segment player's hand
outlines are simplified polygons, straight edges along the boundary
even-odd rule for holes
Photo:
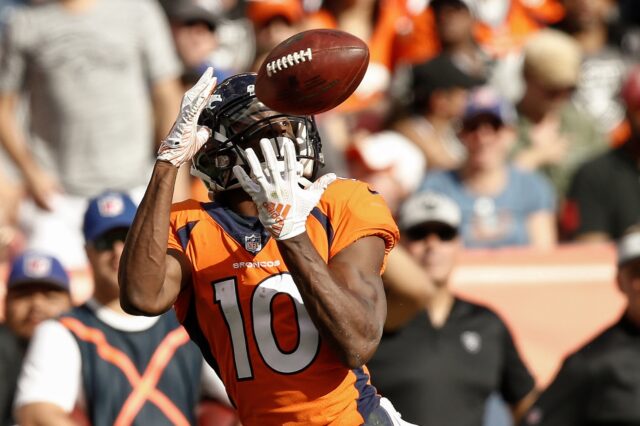
[[[39,208],[48,211],[52,211],[52,200],[56,194],[59,194],[63,192],[61,185],[58,182],[56,178],[39,167],[32,167],[23,173],[26,188],[28,193]]]
[[[267,166],[264,171],[254,151],[250,148],[245,150],[251,171],[255,179],[250,178],[240,165],[234,166],[233,171],[241,186],[251,197],[258,209],[260,221],[276,240],[284,240],[301,234],[306,231],[306,220],[311,211],[319,201],[322,194],[331,182],[336,179],[336,175],[332,173],[323,176],[304,189],[299,184],[299,177],[297,171],[297,159],[294,145],[291,140],[285,139],[283,143],[284,171],[281,172],[272,144],[268,139],[263,139],[259,142]]]
[[[158,153],[157,159],[169,162],[178,167],[191,159],[209,138],[211,134],[211,130],[204,126],[197,126],[198,119],[216,85],[217,80],[213,75],[213,68],[209,67],[194,86],[186,92],[182,100],[180,112],[174,124],[166,138],[162,140]]]

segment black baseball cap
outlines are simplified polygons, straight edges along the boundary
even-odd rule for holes
[[[468,89],[482,84],[483,80],[466,73],[459,68],[448,55],[442,54],[429,61],[412,67],[412,85],[414,96],[414,106],[419,108],[425,105],[432,93],[437,90],[447,90],[455,88],[461,88]]]
[[[219,13],[204,6],[194,0],[177,0],[169,3],[167,7],[167,14],[170,20],[178,23],[187,24],[199,22],[206,24],[211,30],[215,30],[221,22],[222,18]]]

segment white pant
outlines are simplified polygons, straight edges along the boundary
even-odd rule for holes
[[[55,194],[50,201],[51,211],[39,209],[31,199],[25,200],[20,207],[20,224],[25,233],[27,249],[42,251],[58,258],[68,270],[86,269],[87,265],[87,260],[84,248],[85,243],[82,231],[82,225],[84,214],[89,202],[89,198],[64,194]],[[145,187],[138,187],[127,192],[137,205],[144,195]]]
[[[391,419],[394,426],[417,426],[417,425],[404,421],[401,417],[401,413],[397,412],[390,400],[384,397],[380,398],[380,405],[388,414]]]

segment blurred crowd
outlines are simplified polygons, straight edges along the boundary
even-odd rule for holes
[[[617,239],[637,218],[638,199],[615,196],[626,191],[606,191],[625,184],[624,177],[606,174],[616,160],[638,157],[633,144],[640,98],[634,59],[640,50],[640,33],[632,1],[598,0],[417,0],[361,0],[341,1],[259,0],[255,1],[189,0],[96,5],[94,1],[35,1],[3,6],[2,65],[0,107],[3,177],[0,249],[5,259],[25,247],[49,250],[66,241],[79,240],[79,216],[86,199],[108,189],[127,191],[138,200],[153,159],[155,144],[171,125],[182,92],[211,64],[220,79],[239,72],[257,70],[267,51],[294,33],[312,28],[335,28],[348,31],[367,41],[372,55],[368,70],[357,92],[335,110],[317,117],[322,130],[327,169],[367,181],[384,195],[394,212],[406,197],[417,190],[431,189],[448,193],[462,208],[465,246],[489,248],[518,245],[548,247],[564,241]],[[208,198],[204,188],[185,171],[177,198]],[[63,255],[63,263],[71,268],[86,266],[86,259],[80,251],[69,248]]]
[[[0,262],[15,269],[26,250],[55,258],[56,271],[96,268],[93,241],[82,227],[93,202],[110,190],[139,203],[151,171],[159,142],[174,122],[183,92],[211,65],[219,80],[239,72],[256,71],[267,53],[280,42],[298,32],[314,28],[332,28],[347,31],[367,41],[370,51],[369,69],[355,93],[336,109],[315,117],[322,135],[325,171],[362,180],[383,195],[399,222],[404,243],[392,255],[385,280],[390,301],[388,329],[372,375],[390,388],[405,386],[384,376],[395,355],[426,331],[414,323],[414,314],[429,304],[429,339],[451,319],[480,316],[485,331],[495,336],[495,351],[508,354],[503,364],[486,367],[502,379],[486,377],[464,385],[480,387],[476,414],[482,418],[486,396],[498,392],[511,407],[516,419],[522,418],[539,395],[503,323],[493,313],[460,301],[445,290],[457,249],[490,249],[519,246],[548,250],[565,243],[619,242],[640,222],[640,67],[634,62],[640,56],[640,9],[634,0],[0,0],[0,231]],[[210,198],[204,185],[182,167],[174,200]],[[121,235],[107,235],[104,249],[119,257]],[[640,249],[627,241],[622,264],[640,257]],[[14,352],[23,354],[33,331],[21,334]],[[438,242],[443,244],[435,262],[425,252]],[[470,333],[462,343],[472,353],[478,337]],[[391,398],[401,413],[421,411]],[[69,287],[58,272],[55,296]],[[420,274],[434,286],[410,287]],[[460,412],[461,408],[431,401],[447,412]],[[62,310],[42,313],[38,321],[58,315]],[[536,414],[530,412],[527,420],[536,425]],[[400,362],[410,365],[419,361],[410,357]],[[416,331],[403,337],[398,330]],[[421,424],[419,415],[407,419]],[[110,305],[112,294],[100,303]],[[416,385],[415,393],[428,391]]]

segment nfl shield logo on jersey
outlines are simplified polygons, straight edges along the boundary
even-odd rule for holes
[[[260,235],[254,234],[250,234],[252,235],[246,236],[244,237],[245,241],[245,249],[250,252],[255,253],[261,250],[262,248],[261,240]]]

